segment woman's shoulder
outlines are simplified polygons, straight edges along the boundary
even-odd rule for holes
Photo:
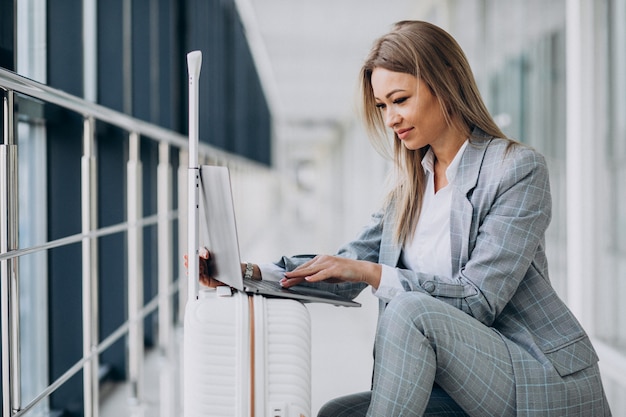
[[[470,142],[473,148],[468,157],[467,164],[474,167],[475,171],[471,168],[468,172],[476,172],[478,183],[487,184],[513,184],[530,175],[540,178],[548,178],[548,171],[545,158],[532,147],[514,140],[489,136],[475,139]]]
[[[522,143],[505,139],[494,139],[489,147],[494,151],[489,158],[486,154],[482,172],[493,180],[499,183],[498,189],[507,189],[517,183],[528,181],[538,184],[542,184],[542,188],[547,187],[549,173],[545,159],[542,154],[532,147]]]
[[[484,142],[485,150],[485,161],[496,163],[503,163],[514,166],[527,165],[545,165],[545,159],[541,153],[531,146],[515,140],[507,138],[496,138],[492,137]]]

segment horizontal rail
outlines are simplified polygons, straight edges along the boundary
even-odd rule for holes
[[[128,132],[133,132],[171,145],[180,148],[188,149],[188,136],[138,119],[123,113],[71,95],[63,91],[23,77],[11,71],[0,68],[0,88],[8,91],[12,91],[72,110],[86,118],[91,117],[118,127]],[[209,155],[218,160],[227,160],[232,164],[242,163],[240,164],[253,165],[257,163],[243,157],[232,154],[201,142],[198,151],[201,155]]]
[[[49,103],[58,105],[82,115],[86,118],[91,117],[111,124],[130,132],[140,132],[145,135],[158,140],[167,142],[178,147],[187,147],[187,137],[171,131],[111,109],[80,98],[46,85],[25,78],[5,69],[0,68],[0,84],[3,88],[17,92]]]
[[[143,227],[157,224],[160,215],[154,214],[143,218],[134,222],[124,222],[98,229],[88,233],[79,233],[47,242],[39,245],[35,245],[27,248],[19,249],[0,254],[0,261],[16,258],[26,255],[81,242],[84,238],[95,238],[112,235],[117,233],[124,232],[133,227],[139,226]],[[171,210],[166,218],[170,220],[178,219],[178,210]]]
[[[112,345],[123,337],[129,330],[130,326],[130,322],[126,321],[100,343],[94,351],[82,358],[73,365],[62,375],[58,378],[18,412],[12,415],[12,417],[19,417],[24,415],[39,404],[40,402],[53,393],[62,385],[79,372],[89,362],[96,356],[101,354]],[[157,309],[159,303],[158,294],[140,310],[140,314],[137,320],[142,320]],[[179,281],[171,283],[167,296],[173,296],[179,289]]]

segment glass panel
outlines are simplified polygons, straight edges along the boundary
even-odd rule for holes
[[[566,177],[566,113],[565,34],[565,2],[561,0],[548,2],[528,1],[501,2],[494,0],[487,2],[484,16],[485,38],[483,42],[487,49],[484,55],[488,64],[483,72],[475,74],[480,83],[488,88],[483,92],[491,112],[505,133],[511,137],[534,147],[545,156],[550,170],[553,205],[553,215],[552,222],[546,233],[547,254],[549,259],[551,280],[558,293],[565,299],[567,290]]]
[[[610,65],[610,73],[609,94],[611,94],[611,104],[610,108],[612,109],[611,120],[612,131],[608,139],[612,141],[609,158],[619,158],[622,162],[626,156],[626,39],[626,0],[614,0],[611,2],[610,19],[610,37],[609,41],[611,50],[609,55]]]
[[[600,216],[605,222],[602,226],[606,233],[607,238],[599,240],[602,245],[600,267],[602,271],[598,275],[598,288],[605,288],[596,311],[596,320],[599,336],[612,346],[626,353],[626,308],[621,300],[626,293],[626,194],[622,191],[626,189],[626,122],[626,25],[626,0],[613,0],[608,2],[609,7],[608,18],[609,27],[608,34],[608,74],[606,87],[609,119],[605,145],[606,153],[600,156],[606,159],[601,163],[605,168],[609,184],[599,196],[599,200],[608,202],[598,207]]]

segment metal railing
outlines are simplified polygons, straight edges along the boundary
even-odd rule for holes
[[[173,261],[180,253],[174,253],[174,239],[186,243],[185,213],[184,206],[187,179],[188,141],[185,136],[87,101],[0,69],[0,91],[3,95],[3,141],[0,145],[0,263],[1,295],[3,416],[23,416],[83,369],[84,416],[92,417],[98,416],[99,392],[99,355],[122,337],[128,336],[128,378],[131,400],[142,401],[142,364],[144,355],[143,318],[158,309],[158,347],[167,354],[173,335],[173,314],[172,296],[178,291],[183,306],[187,296],[180,286],[185,286],[185,279],[174,280]],[[81,160],[81,233],[64,237],[31,247],[19,247],[18,224],[18,149],[15,102],[16,94],[22,95],[61,107],[81,115],[83,119],[83,154]],[[22,404],[20,366],[19,257],[81,242],[82,246],[82,357],[27,404]],[[99,228],[97,218],[97,165],[95,124],[98,120],[116,126],[128,133],[127,192],[127,222]],[[98,344],[98,238],[126,231],[128,252],[128,318],[122,325]],[[157,215],[142,216],[142,165],[140,157],[140,137],[158,142],[157,193]],[[142,229],[157,225],[158,251],[158,294],[151,300],[144,300],[142,259],[143,251]],[[272,175],[267,168],[201,143],[198,150],[200,163],[227,165],[236,173],[246,172],[257,181],[266,174]],[[178,182],[178,201],[182,203],[177,211],[173,209],[174,176]],[[179,152],[179,168],[175,173],[169,158],[172,152]],[[179,220],[178,236],[174,237],[172,223]],[[184,277],[184,270],[175,273]]]

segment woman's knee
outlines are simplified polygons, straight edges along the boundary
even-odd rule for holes
[[[398,323],[398,319],[405,320],[409,319],[412,321],[418,320],[423,317],[433,314],[440,314],[441,308],[444,307],[440,301],[427,294],[419,292],[407,292],[399,295],[392,299],[388,304],[382,314],[382,319],[386,319]]]

